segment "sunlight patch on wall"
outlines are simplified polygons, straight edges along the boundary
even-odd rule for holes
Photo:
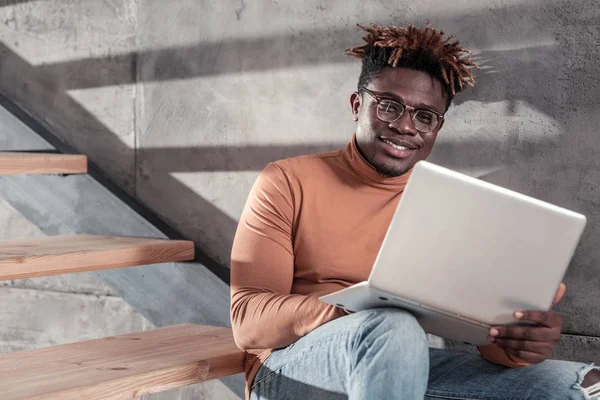
[[[260,171],[236,171],[234,172],[179,172],[171,174],[173,178],[177,180],[232,219],[238,220],[241,214],[249,192],[252,185]]]
[[[122,85],[120,86],[112,86],[99,88],[70,90],[67,93],[114,134],[121,141],[130,148],[134,148],[135,142],[134,112],[135,92],[135,85]]]

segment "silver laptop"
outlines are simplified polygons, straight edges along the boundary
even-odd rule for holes
[[[332,294],[321,297],[322,301],[353,311],[382,307],[398,307],[412,312],[426,332],[448,339],[476,345],[486,344],[490,326],[517,323],[512,314],[518,309],[548,310],[574,253],[587,220],[579,214],[421,160],[417,163],[393,217],[368,280]]]

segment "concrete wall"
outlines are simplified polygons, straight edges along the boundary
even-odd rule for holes
[[[597,355],[600,320],[594,310],[599,293],[598,278],[600,223],[599,122],[600,72],[597,68],[600,12],[596,0],[496,0],[441,2],[435,0],[409,1],[312,0],[291,2],[262,0],[179,0],[175,3],[158,0],[64,0],[20,1],[0,6],[0,77],[0,90],[92,158],[112,178],[195,241],[217,260],[226,265],[237,220],[253,180],[269,160],[344,146],[354,130],[347,98],[355,87],[359,69],[358,62],[343,55],[343,49],[362,43],[356,23],[423,23],[427,20],[448,32],[456,33],[482,64],[477,88],[462,95],[450,111],[432,160],[467,172],[491,171],[488,180],[588,215],[588,228],[567,276],[568,294],[559,309],[568,315],[566,329],[573,339],[561,349],[561,356],[584,359]]]

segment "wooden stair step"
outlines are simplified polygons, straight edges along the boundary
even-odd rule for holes
[[[164,391],[243,372],[244,368],[245,353],[237,348],[234,342],[231,329],[189,324],[184,324],[143,332],[117,336],[40,349],[0,355],[0,391],[2,400],[29,399],[33,400],[108,399],[129,399],[152,393]]]
[[[31,239],[23,239],[0,243],[0,281],[87,271],[143,265],[167,262],[189,261],[194,259],[194,243],[191,241],[87,235],[72,235],[68,236],[54,236]]]
[[[87,157],[84,155],[75,155],[47,153],[6,152],[0,152],[0,175],[31,174],[83,174],[88,172]]]

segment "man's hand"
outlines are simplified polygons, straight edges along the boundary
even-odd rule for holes
[[[553,352],[556,345],[560,339],[562,330],[564,323],[564,318],[560,315],[553,311],[544,312],[538,311],[517,311],[514,315],[515,318],[522,321],[529,321],[539,324],[536,326],[514,326],[494,327],[490,329],[490,334],[488,341],[495,344],[504,349],[508,355],[530,363],[539,363],[547,359]],[[566,285],[561,283],[554,298],[552,306],[556,305],[562,298],[566,291]]]
[[[546,312],[540,311],[517,311],[514,315],[516,319],[523,321],[529,321],[539,324],[536,326],[504,326],[494,327],[490,329],[489,342],[495,344],[504,349],[508,355],[530,363],[539,363],[547,359],[553,352],[556,345],[560,339],[564,320],[563,316],[551,310]]]

